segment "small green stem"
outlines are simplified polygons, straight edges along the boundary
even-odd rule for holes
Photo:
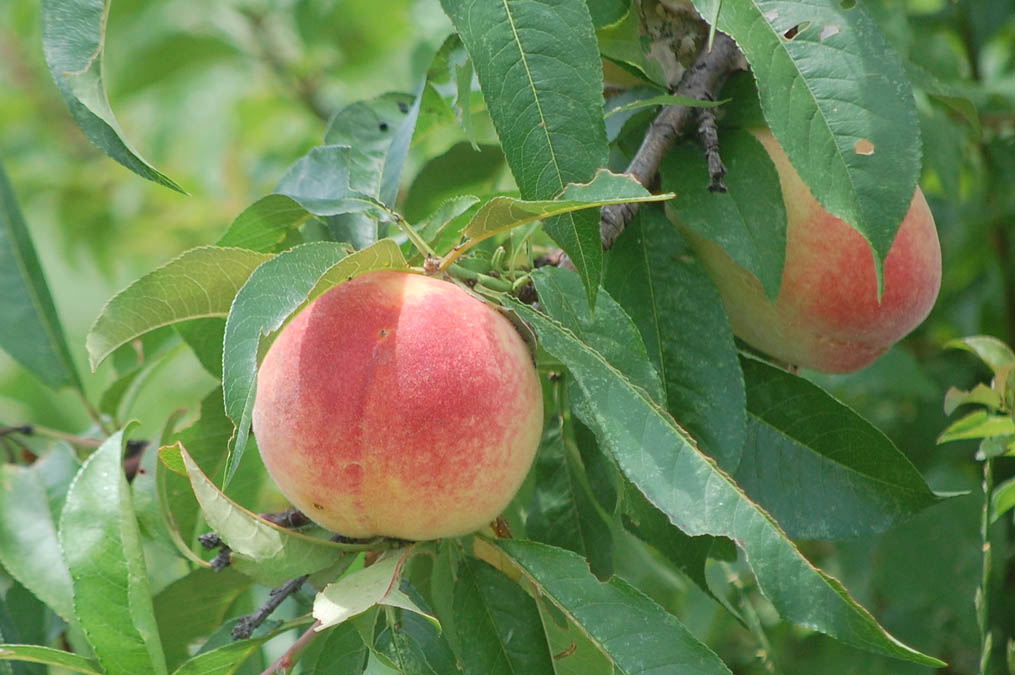
[[[512,284],[508,281],[470,270],[458,265],[454,265],[449,271],[453,276],[474,281],[490,289],[501,292],[510,292],[512,289]]]
[[[776,672],[775,666],[770,657],[771,651],[770,643],[765,633],[753,604],[748,597],[742,579],[726,564],[722,562],[722,567],[736,592],[738,604],[748,628],[758,644],[756,655],[767,672],[772,673]]]
[[[980,674],[990,673],[990,662],[993,645],[993,638],[990,621],[990,600],[992,568],[992,550],[990,538],[991,506],[991,497],[994,486],[994,458],[987,458],[984,463],[984,477],[983,481],[984,501],[981,520],[982,554],[982,570],[980,586],[977,592],[976,601],[977,617],[981,635]]]
[[[418,251],[426,257],[437,258],[436,254],[433,250],[404,217],[400,214],[388,208],[387,212],[394,220],[397,225],[406,235]]]

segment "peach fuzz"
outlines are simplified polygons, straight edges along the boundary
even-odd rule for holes
[[[335,287],[310,304],[285,327],[267,353],[259,371],[252,424],[266,468],[286,498],[324,528],[352,537],[387,536],[421,541],[469,533],[496,518],[514,496],[531,466],[542,432],[543,406],[539,381],[527,346],[512,324],[497,311],[452,283],[405,272],[373,271]]]
[[[750,345],[786,363],[829,373],[851,372],[867,366],[925,319],[935,302],[941,281],[941,252],[933,217],[921,191],[917,187],[908,211],[885,260],[883,297],[878,301],[873,253],[861,234],[825,210],[812,195],[769,130],[756,128],[753,133],[767,150],[777,169],[787,213],[787,242],[785,262],[779,295],[774,303],[769,300],[757,278],[736,264],[716,243],[684,228],[698,256],[719,288],[735,334]]]

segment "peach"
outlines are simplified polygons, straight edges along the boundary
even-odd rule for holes
[[[310,518],[327,529],[352,537],[387,536],[420,541],[460,535],[476,530],[497,517],[517,492],[531,465],[542,434],[543,405],[539,382],[528,347],[508,318],[453,283],[405,272],[373,271],[335,287],[310,304],[285,327],[267,353],[259,371],[252,424],[266,468],[284,495]]]
[[[753,133],[767,150],[778,172],[787,215],[787,245],[780,291],[774,303],[769,300],[756,276],[739,266],[715,242],[684,228],[700,259],[719,289],[736,335],[754,347],[786,363],[829,373],[851,372],[867,366],[925,319],[935,302],[941,281],[941,252],[933,217],[922,193],[918,187],[884,263],[884,294],[878,302],[874,256],[863,235],[825,210],[812,195],[769,130],[756,128]]]

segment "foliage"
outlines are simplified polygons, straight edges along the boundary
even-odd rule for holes
[[[1003,0],[741,2],[694,0],[667,14],[656,0],[390,1],[382,12],[362,0],[11,2],[0,13],[0,160],[0,503],[0,673],[252,672],[292,665],[299,672],[493,673],[748,672],[921,673],[948,663],[951,672],[1015,673],[1015,610],[1007,602],[1015,527],[1015,195],[1015,11]],[[547,421],[535,467],[500,522],[468,536],[434,542],[346,541],[292,516],[265,472],[249,430],[259,359],[288,319],[321,293],[359,274],[381,267],[440,274],[503,308],[534,341]],[[774,166],[745,127],[767,123],[818,200],[864,235],[879,269],[918,182],[931,202],[942,242],[945,275],[938,304],[923,326],[869,368],[844,377],[790,371],[736,342],[717,291],[668,215],[718,243],[777,297],[784,263],[785,217]],[[735,39],[748,65],[700,108],[717,111],[728,193],[713,195],[694,126],[671,148],[648,189],[623,174],[661,106],[696,104],[672,89],[711,35],[703,18]],[[634,203],[638,213],[610,251],[600,246],[599,208]],[[247,618],[286,582],[296,590],[252,632]],[[576,271],[541,264],[564,251]]]

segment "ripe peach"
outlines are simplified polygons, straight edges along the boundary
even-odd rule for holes
[[[785,263],[779,295],[774,303],[768,299],[756,277],[738,265],[714,242],[685,228],[695,250],[720,290],[735,334],[749,344],[785,362],[829,373],[851,372],[867,366],[924,320],[935,302],[941,281],[941,252],[933,217],[922,193],[918,187],[884,263],[884,294],[878,303],[874,257],[863,235],[826,211],[813,196],[769,130],[756,128],[753,133],[767,150],[778,172],[788,220]]]
[[[495,310],[452,283],[405,272],[374,271],[339,285],[314,301],[285,327],[266,355],[259,372],[252,424],[267,471],[290,501],[323,527],[354,538],[382,535],[419,541],[468,533],[494,519],[514,496],[530,467],[541,436],[543,409],[540,387],[529,350],[511,323]]]

